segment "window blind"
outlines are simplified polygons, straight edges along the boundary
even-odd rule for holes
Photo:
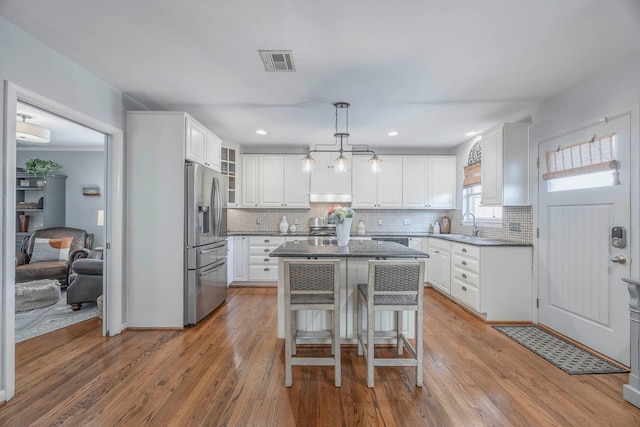
[[[464,175],[463,188],[468,188],[477,185],[481,185],[481,162],[478,162],[464,167]]]
[[[590,140],[570,145],[564,147],[560,146],[555,150],[546,152],[546,171],[543,175],[544,180],[556,179],[564,177],[581,175],[606,170],[618,170],[618,162],[615,157],[615,133],[597,137],[596,135]]]

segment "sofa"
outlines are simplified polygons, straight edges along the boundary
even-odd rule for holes
[[[91,258],[94,254],[92,250],[94,235],[83,230],[69,227],[56,227],[37,230],[23,240],[20,251],[16,256],[16,271],[15,278],[17,283],[46,279],[54,279],[59,281],[62,288],[66,288],[70,282],[69,277],[72,272],[71,265],[76,259]]]
[[[75,311],[82,309],[82,303],[91,302],[96,302],[103,292],[103,261],[99,259],[82,258],[75,261],[72,266],[75,275],[67,288],[67,304],[71,306],[72,310]]]

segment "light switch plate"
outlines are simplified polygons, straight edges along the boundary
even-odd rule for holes
[[[260,218],[256,218],[256,224],[259,225],[261,224],[261,220]]]
[[[521,224],[518,222],[510,222],[509,225],[509,231],[516,232],[520,232],[521,230]]]
[[[378,226],[382,226],[383,224],[383,222],[381,218],[379,218],[377,222],[378,224]]]

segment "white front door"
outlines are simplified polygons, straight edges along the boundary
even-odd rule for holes
[[[625,248],[616,248],[611,245],[611,229],[616,226],[625,227],[628,241],[630,234],[630,115],[625,115],[606,123],[553,139],[539,146],[539,257],[538,270],[539,292],[539,322],[564,335],[624,364],[629,365],[629,335],[628,292],[620,278],[630,276],[630,257],[629,240]],[[549,191],[549,181],[541,179],[546,170],[545,152],[610,133],[615,133],[615,154],[619,162],[619,184],[600,187],[559,191]],[[625,263],[615,262],[611,259],[620,256],[627,258]]]

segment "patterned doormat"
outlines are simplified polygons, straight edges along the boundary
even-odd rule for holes
[[[571,375],[582,374],[625,373],[630,371],[605,360],[554,335],[535,326],[528,325],[526,326],[493,326],[499,331],[564,371]]]
[[[20,312],[16,312],[15,319],[15,342],[17,343],[59,329],[93,318],[98,316],[98,309],[96,303],[82,303],[82,310],[73,311],[70,306],[66,304],[66,291],[62,291],[61,296],[56,304],[46,307]]]

